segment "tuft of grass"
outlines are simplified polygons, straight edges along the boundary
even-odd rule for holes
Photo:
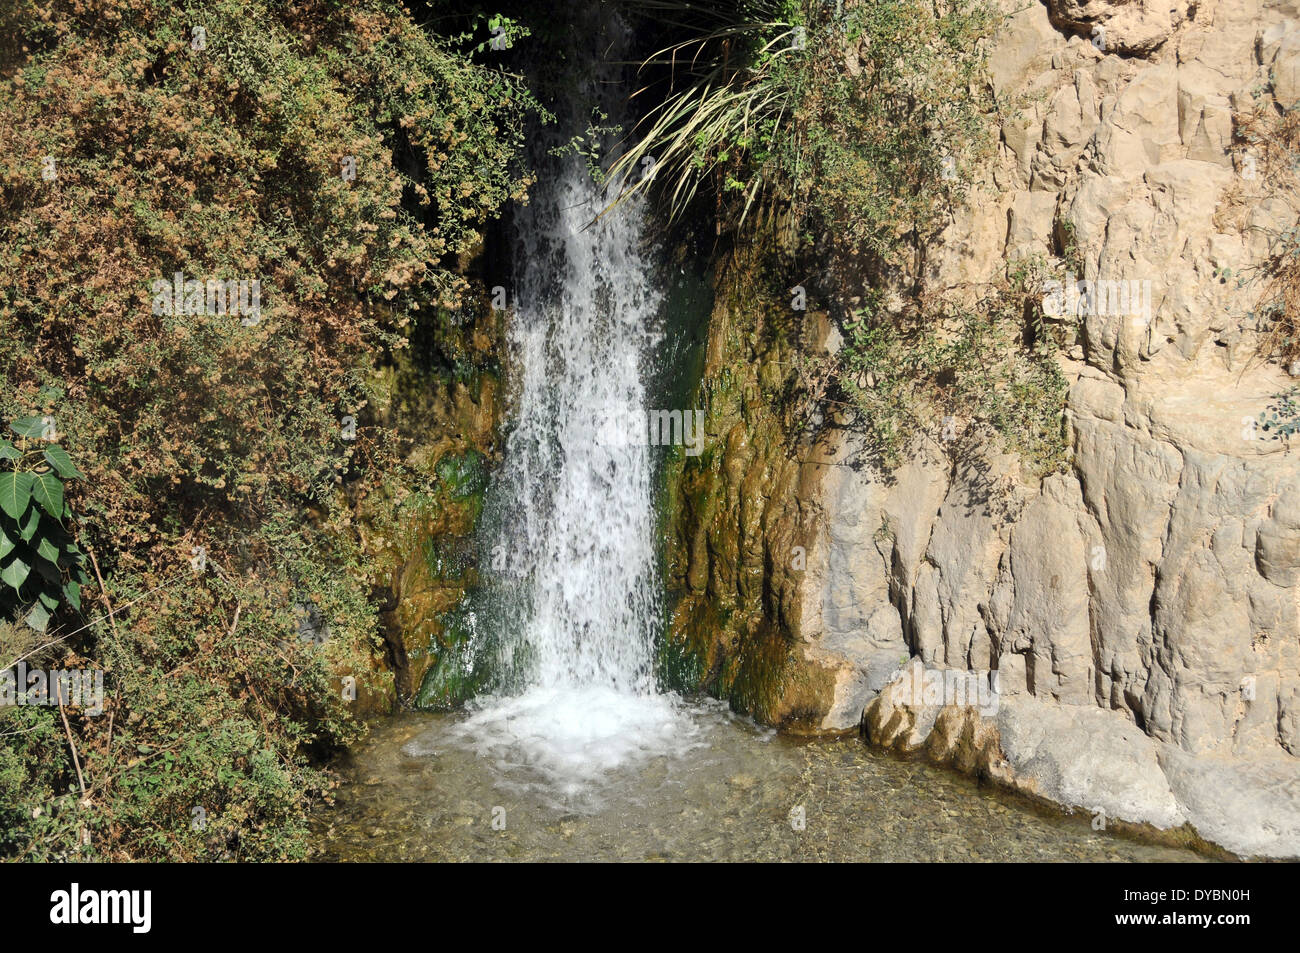
[[[771,0],[754,0],[697,11],[688,4],[642,0],[629,5],[647,13],[677,13],[690,36],[651,54],[641,65],[641,72],[668,69],[671,90],[631,133],[637,138],[609,170],[609,177],[626,182],[618,202],[658,181],[671,220],[681,217],[703,189],[714,187],[726,192],[740,192],[744,199],[741,223],[766,183],[777,184],[758,167],[771,151],[773,139],[792,122],[802,85],[807,29],[797,8]],[[651,91],[649,85],[633,94],[638,97]]]
[[[980,89],[985,47],[1001,16],[982,0],[952,0],[937,7],[922,0],[844,3],[839,11],[822,3],[751,0],[714,5],[708,11],[664,0],[629,0],[631,8],[676,17],[675,27],[689,36],[649,56],[640,67],[648,83],[636,96],[663,95],[661,100],[632,131],[627,149],[609,171],[627,184],[620,198],[653,187],[671,218],[683,216],[692,205],[711,198],[721,231],[741,228],[752,214],[785,220],[796,244],[810,244],[813,235],[829,238],[840,252],[894,261],[904,236],[931,231],[944,207],[965,189],[964,171],[984,149],[985,94]]]

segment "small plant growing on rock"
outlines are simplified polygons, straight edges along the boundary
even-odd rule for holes
[[[1260,429],[1268,433],[1272,439],[1282,442],[1289,447],[1292,439],[1300,430],[1300,387],[1293,386],[1286,391],[1275,395],[1265,411],[1260,414]]]
[[[1300,220],[1271,234],[1268,257],[1246,275],[1239,276],[1239,283],[1258,282],[1263,286],[1254,310],[1262,335],[1257,353],[1264,359],[1277,361],[1289,369],[1300,369]],[[1279,199],[1300,219],[1300,109],[1294,106],[1281,110],[1266,89],[1256,90],[1255,104],[1252,110],[1237,117],[1237,136],[1246,149],[1242,159],[1243,179],[1264,182],[1264,197]],[[1261,197],[1256,196],[1250,204],[1259,205]]]
[[[840,385],[858,412],[859,425],[884,463],[897,463],[915,436],[933,432],[944,446],[960,453],[966,441],[944,438],[942,422],[956,413],[997,433],[1007,447],[1019,453],[1033,473],[1043,476],[1065,466],[1069,448],[1062,423],[1068,384],[1054,356],[1073,341],[1077,328],[1073,322],[1043,314],[1041,291],[1054,266],[1044,258],[1014,262],[1005,279],[971,294],[936,296],[922,302],[922,307],[897,314],[887,312],[872,298],[845,326],[846,342],[841,355]],[[962,432],[978,433],[967,425]]]

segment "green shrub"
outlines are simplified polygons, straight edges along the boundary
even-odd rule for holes
[[[765,248],[776,261],[767,273],[786,276],[766,291],[789,299],[788,285],[805,285],[838,318],[844,342],[835,358],[801,355],[789,393],[799,421],[824,419],[827,411],[864,433],[879,463],[896,466],[912,441],[929,437],[953,452],[977,442],[956,440],[956,428],[972,437],[990,427],[1039,474],[1060,468],[1067,457],[1063,421],[1066,386],[1055,355],[1074,340],[1074,327],[1046,322],[1040,304],[1043,280],[1060,271],[1061,262],[1017,261],[988,285],[942,295],[927,294],[921,274],[927,253],[995,142],[994,103],[985,75],[988,42],[1003,16],[986,0],[956,0],[936,5],[915,0],[848,0],[837,17],[826,4],[788,4],[756,0],[714,9],[714,19],[683,7],[679,15],[697,26],[697,34],[649,58],[643,70],[673,67],[676,87],[637,131],[642,137],[613,170],[628,173],[653,156],[655,177],[636,180],[631,189],[657,188],[672,216],[684,215],[701,195],[712,195],[721,230]]]
[[[1022,455],[1030,476],[1041,476],[1064,467],[1069,458],[1063,418],[1068,385],[1055,357],[1075,337],[1076,327],[1067,321],[1047,318],[1042,309],[1044,288],[1049,277],[1059,272],[1047,260],[1036,258],[1014,262],[1005,279],[984,289],[978,298],[954,295],[939,297],[911,315],[879,315],[873,298],[845,325],[847,340],[835,367],[871,448],[885,465],[898,465],[904,452],[918,438],[928,439],[952,453],[981,442],[985,426],[1000,436],[1006,447]]]
[[[1271,439],[1278,441],[1289,447],[1292,441],[1300,432],[1300,387],[1292,386],[1283,392],[1274,394],[1265,411],[1259,415],[1260,428],[1267,433]]]
[[[0,17],[7,32],[0,54],[0,347],[3,419],[51,416],[69,457],[86,477],[65,483],[65,512],[40,516],[69,529],[56,565],[69,581],[87,582],[79,608],[68,590],[36,646],[43,664],[102,667],[109,695],[103,716],[70,707],[68,732],[47,709],[0,709],[0,816],[26,819],[0,845],[4,854],[27,857],[259,859],[302,856],[305,810],[328,787],[311,756],[356,737],[348,678],[365,690],[380,637],[371,593],[374,565],[356,530],[366,500],[398,501],[429,480],[398,465],[395,435],[367,421],[372,369],[442,308],[457,308],[468,286],[454,263],[478,247],[483,226],[530,183],[519,159],[524,122],[540,109],[515,76],[474,63],[471,38],[438,38],[394,2],[219,0],[184,6],[160,0],[26,0]],[[256,309],[208,308],[206,282],[259,281]],[[65,458],[33,442],[0,468],[0,475],[58,472]],[[4,605],[11,616],[27,605],[41,594],[22,589]],[[168,295],[175,273],[204,284]],[[73,545],[89,558],[88,580],[79,575]]]

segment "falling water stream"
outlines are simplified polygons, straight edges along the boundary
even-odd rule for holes
[[[515,221],[509,335],[514,392],[503,465],[488,496],[482,545],[492,567],[483,596],[471,609],[470,628],[496,676],[494,688],[454,714],[405,714],[382,723],[350,758],[337,802],[314,817],[321,857],[329,859],[970,859],[1196,860],[1189,851],[1146,845],[1091,830],[1085,818],[1063,818],[981,789],[964,777],[868,751],[859,741],[804,743],[781,737],[707,700],[687,700],[659,691],[654,678],[654,641],[664,613],[656,559],[652,453],[642,429],[654,396],[648,381],[666,338],[659,270],[644,243],[642,205],[629,200],[592,223],[610,198],[576,155],[556,160],[538,148],[544,172]],[[609,53],[611,37],[591,35],[588,64]],[[597,92],[599,70],[577,69]]]
[[[517,216],[510,349],[518,375],[515,417],[506,444],[504,467],[492,490],[485,522],[498,592],[490,616],[498,629],[496,669],[502,690],[471,703],[471,714],[452,735],[480,755],[494,759],[509,773],[534,775],[575,806],[612,770],[664,750],[686,751],[698,731],[678,698],[655,691],[653,642],[661,621],[660,584],[656,565],[651,452],[645,438],[648,406],[646,373],[661,337],[661,297],[654,288],[654,268],[642,250],[642,204],[634,197],[598,218],[610,198],[579,157],[570,155],[535,187],[530,205]]]

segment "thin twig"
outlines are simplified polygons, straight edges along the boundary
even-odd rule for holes
[[[90,556],[97,580],[100,588],[101,598],[108,612],[108,619],[116,637],[117,634],[116,624],[110,599],[107,593],[105,585],[93,550],[86,544],[86,551]]]
[[[65,711],[61,695],[56,688],[56,694],[60,694],[58,700],[60,713],[73,758],[81,794],[84,800],[86,792],[86,787],[80,763],[77,749]]]

